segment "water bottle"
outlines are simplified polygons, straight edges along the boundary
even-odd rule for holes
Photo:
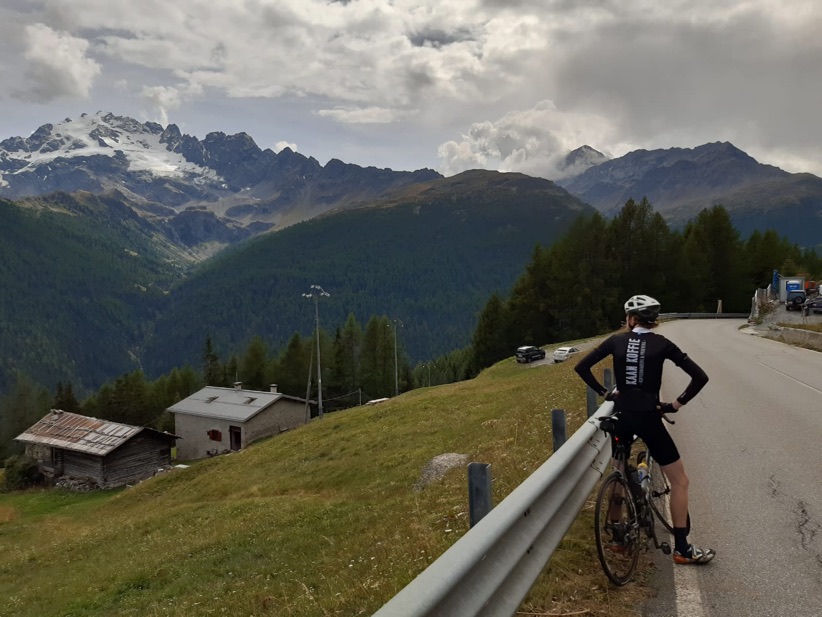
[[[637,474],[639,482],[643,489],[647,489],[649,481],[649,472],[647,464],[643,461],[637,465]]]
[[[642,491],[640,483],[640,479],[636,468],[629,464],[628,463],[626,470],[629,487],[634,499],[637,500],[641,498]]]

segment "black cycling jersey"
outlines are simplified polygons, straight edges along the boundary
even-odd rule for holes
[[[612,355],[619,400],[618,409],[626,411],[648,411],[654,409],[659,400],[664,361],[671,360],[692,378],[685,391],[676,399],[683,405],[692,399],[704,386],[708,381],[708,376],[702,369],[672,342],[663,336],[647,330],[638,332],[632,331],[615,334],[604,341],[580,360],[575,369],[585,383],[601,395],[605,394],[606,390],[592,374],[591,368],[608,355]]]

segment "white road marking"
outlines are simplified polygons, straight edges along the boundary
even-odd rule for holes
[[[674,593],[676,596],[676,613],[678,617],[705,617],[704,605],[702,601],[702,595],[699,590],[699,580],[696,575],[696,570],[703,566],[679,566],[674,563]],[[693,537],[689,538],[693,544]]]
[[[700,565],[682,565],[672,564],[673,569],[674,591],[677,617],[705,617],[705,612],[696,572]],[[672,521],[670,510],[670,500],[665,500],[666,519]],[[694,545],[692,534],[690,540]]]
[[[678,565],[674,564],[674,582],[676,601],[677,617],[703,617],[706,615],[698,582],[696,570],[702,566],[694,565]]]
[[[754,361],[763,366],[797,383],[810,389],[815,392],[822,394],[822,390],[820,390],[778,369],[755,358],[754,357]]]

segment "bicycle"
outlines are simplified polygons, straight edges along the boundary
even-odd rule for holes
[[[648,549],[648,540],[653,541],[654,547],[668,556],[671,552],[670,544],[657,538],[656,520],[660,522],[669,534],[674,533],[669,508],[670,486],[661,469],[646,447],[637,454],[637,468],[629,464],[631,447],[636,440],[635,436],[627,441],[617,436],[618,417],[611,416],[600,419],[600,427],[611,437],[614,470],[603,482],[597,495],[595,511],[595,531],[597,552],[605,574],[615,585],[622,586],[631,580],[636,570],[640,552]],[[648,471],[640,480],[638,469],[643,467],[643,462]],[[664,416],[665,420],[672,424],[676,423]]]

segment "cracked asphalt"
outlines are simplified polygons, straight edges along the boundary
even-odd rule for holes
[[[822,363],[822,353],[791,346],[744,333],[745,320],[708,320],[665,324],[660,329],[705,369],[711,380],[701,394],[676,415],[677,424],[671,428],[691,480],[690,505],[693,522],[692,541],[715,549],[718,557],[706,567],[675,571],[670,559],[658,554],[654,581],[660,594],[643,609],[646,616],[771,617],[817,617],[822,615]],[[682,392],[689,378],[669,364],[662,392],[663,398],[671,398]]]

